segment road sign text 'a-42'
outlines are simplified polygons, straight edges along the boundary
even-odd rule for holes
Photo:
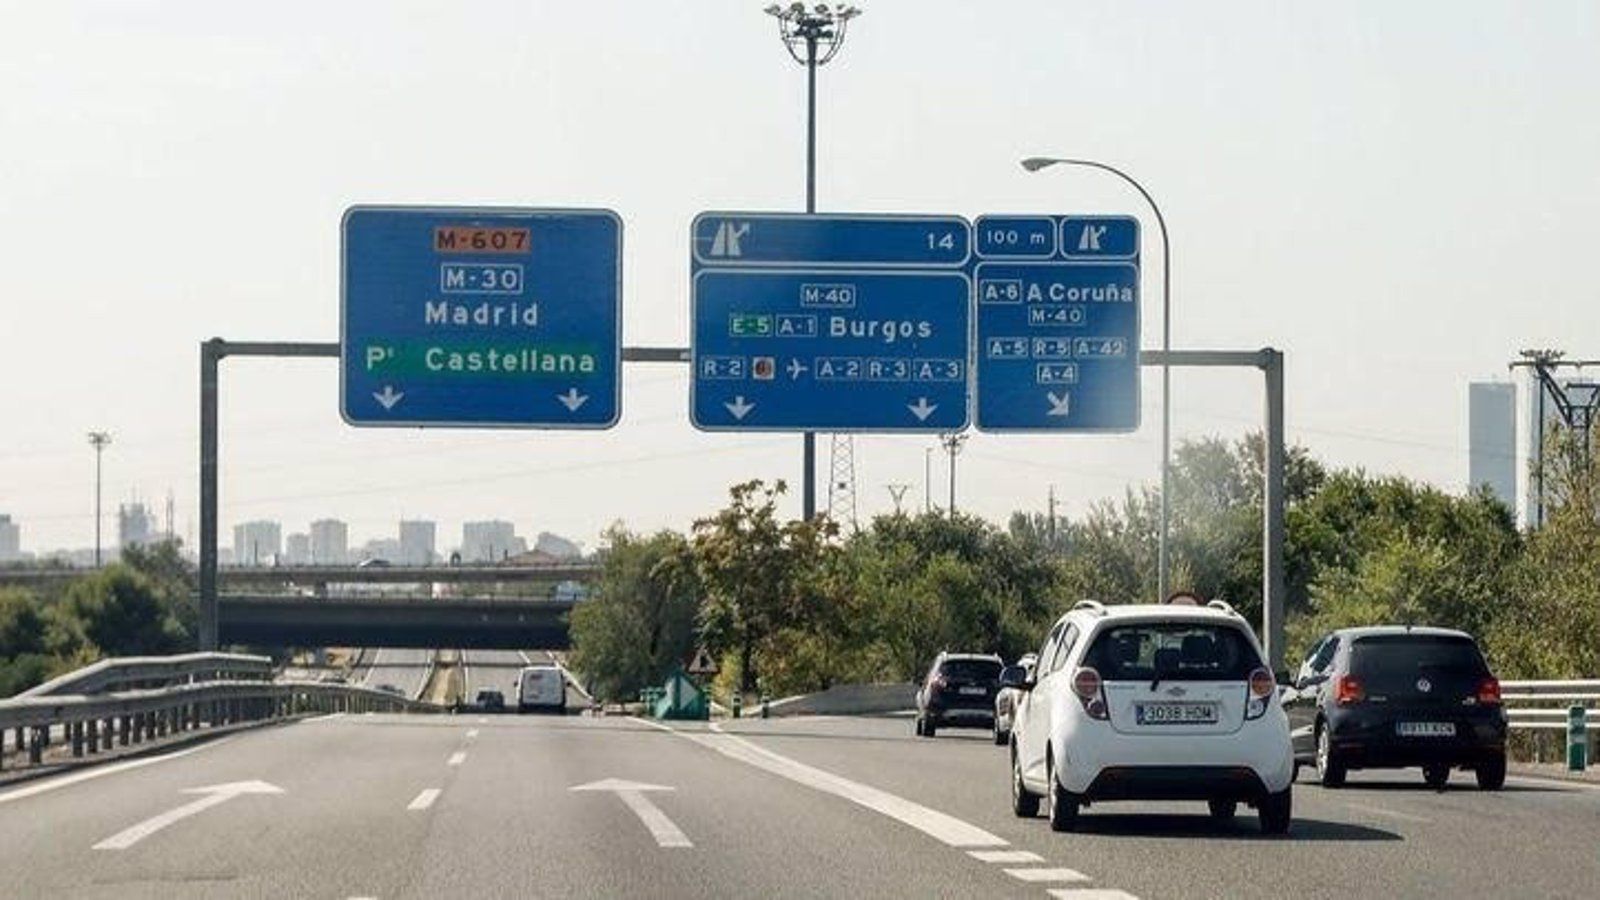
[[[976,427],[987,432],[1129,432],[1139,426],[1139,233],[1136,219],[1118,216],[982,216],[975,223],[975,261],[972,267],[977,304],[976,363]]]
[[[953,431],[967,426],[970,376],[971,284],[966,268],[971,255],[971,226],[956,216],[834,215],[710,212],[697,216],[692,226],[691,419],[701,430]]]
[[[608,210],[356,206],[347,211],[342,224],[341,414],[351,425],[565,428],[608,428],[620,415],[622,222]]]

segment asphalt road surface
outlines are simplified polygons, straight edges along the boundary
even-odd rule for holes
[[[362,683],[369,687],[377,688],[383,685],[398,687],[407,698],[417,698],[425,688],[434,656],[434,650],[403,649],[369,649]]]
[[[1100,900],[1129,897],[1593,897],[1600,870],[1594,835],[1600,820],[1600,789],[1514,779],[1501,794],[1479,793],[1461,776],[1443,793],[1422,788],[1420,774],[1355,775],[1347,790],[1296,787],[1296,821],[1288,838],[1262,838],[1252,817],[1218,827],[1198,804],[1105,804],[1086,811],[1082,834],[1053,835],[1043,819],[1017,820],[1007,809],[1005,753],[980,732],[947,731],[935,740],[915,739],[908,719],[811,719],[663,725],[624,718],[467,716],[335,716],[243,733],[170,756],[109,765],[0,791],[0,861],[8,896],[133,897],[821,897],[986,896]]]

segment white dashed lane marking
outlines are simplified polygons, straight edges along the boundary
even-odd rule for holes
[[[419,794],[407,807],[408,810],[413,811],[425,810],[432,806],[441,793],[441,789],[431,788],[421,791]]]
[[[1051,897],[1060,900],[1139,900],[1136,896],[1120,890],[1108,889],[1060,888],[1052,889],[1048,892]]]
[[[1032,883],[1052,882],[1083,883],[1091,881],[1089,877],[1078,871],[1068,868],[1006,868],[1006,873],[1017,879]]]
[[[1000,864],[1041,863],[1045,860],[1039,855],[1033,852],[1024,850],[980,850],[978,851],[969,851],[969,855],[978,860],[986,863]]]
[[[467,755],[465,751],[457,751],[450,756],[447,761],[447,766],[458,766],[463,763]]]

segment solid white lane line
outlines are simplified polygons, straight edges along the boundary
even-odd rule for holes
[[[328,721],[344,717],[348,714],[344,712],[333,712],[301,719],[300,723],[305,724]]]
[[[1399,820],[1421,824],[1431,824],[1433,820],[1376,806],[1346,801],[1343,805],[1352,810],[1377,815],[1389,817]]]
[[[447,761],[447,766],[458,766],[463,763],[467,755],[465,751],[457,751],[450,756]]]
[[[1139,900],[1136,896],[1121,890],[1106,889],[1061,888],[1048,890],[1050,896],[1059,900]]]
[[[182,757],[224,744],[234,739],[230,736],[176,752],[105,765],[33,784],[0,795],[0,804],[48,792],[85,781]]]
[[[721,754],[822,792],[832,794],[889,817],[918,830],[949,846],[963,848],[1006,847],[1010,842],[970,823],[866,784],[862,784],[785,757],[731,734],[722,733],[716,723],[711,726],[713,734],[701,734],[679,731],[632,716],[635,721],[644,722],[705,746]]]
[[[414,811],[425,810],[432,806],[441,793],[441,789],[433,788],[422,790],[417,797],[407,806],[407,810]]]
[[[1084,883],[1092,880],[1081,872],[1068,868],[1008,868],[1004,871],[1013,877],[1023,881],[1032,883],[1051,882]]]
[[[1507,784],[1521,784],[1567,788],[1592,791],[1600,790],[1600,784],[1555,778],[1550,778],[1533,775],[1514,775],[1507,778]]]
[[[969,855],[978,860],[986,863],[997,864],[1042,863],[1044,858],[1033,852],[1024,850],[978,850],[969,851]]]

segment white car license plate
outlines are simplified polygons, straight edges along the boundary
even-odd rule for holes
[[[980,696],[986,694],[986,689],[980,686],[968,686],[959,688],[959,693],[963,695],[973,695]]]
[[[1444,722],[1398,722],[1396,726],[1397,735],[1407,737],[1453,737],[1456,733],[1456,727],[1454,723]]]
[[[1218,722],[1218,706],[1214,703],[1180,702],[1135,703],[1136,723],[1142,725],[1177,724],[1212,724]]]

